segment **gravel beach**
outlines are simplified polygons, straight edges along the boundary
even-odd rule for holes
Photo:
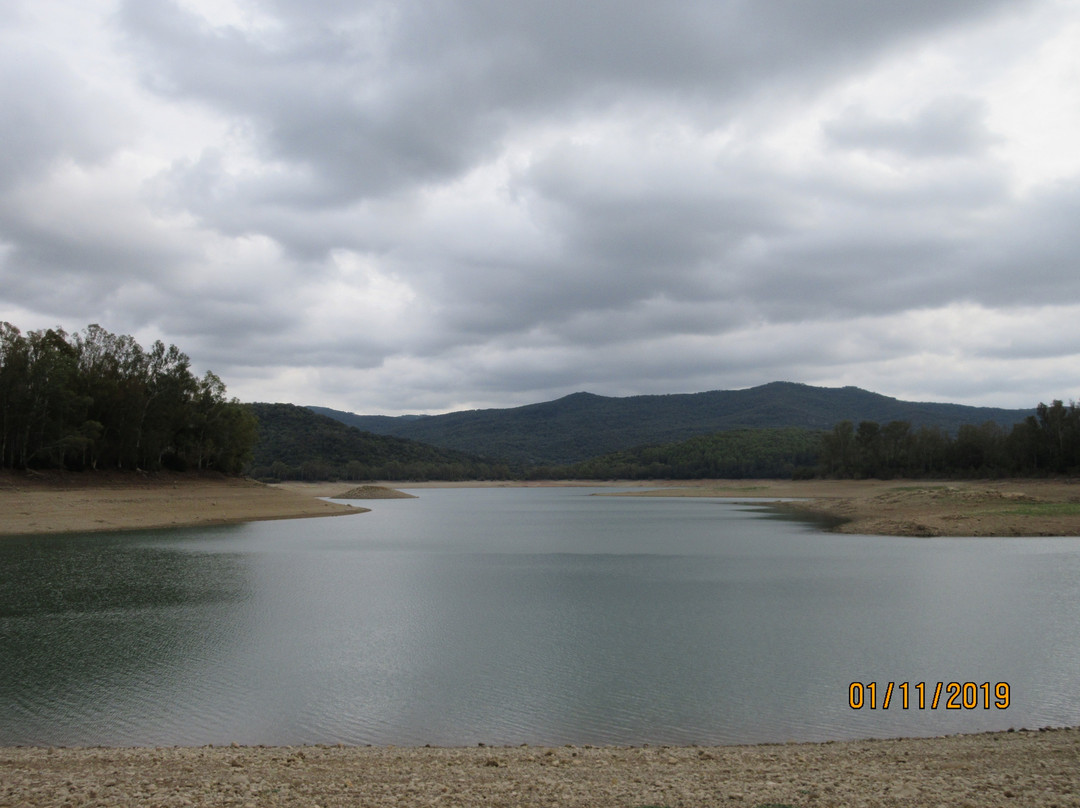
[[[1080,728],[913,739],[726,747],[512,747],[429,748],[359,747],[240,747],[85,749],[0,748],[0,806],[383,806],[632,807],[650,805],[692,808],[715,806],[772,806],[869,808],[1037,806],[1080,806]]]

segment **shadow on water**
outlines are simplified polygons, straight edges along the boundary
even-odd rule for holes
[[[786,506],[784,502],[792,502],[796,500],[782,500],[782,501],[754,503],[743,503],[745,511],[757,514],[761,519],[804,525],[813,532],[831,532],[849,521],[846,517],[823,513],[801,510]]]

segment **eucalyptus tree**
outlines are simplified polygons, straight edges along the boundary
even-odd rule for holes
[[[95,324],[87,327],[81,334],[69,335],[60,328],[24,333],[10,323],[0,323],[0,467],[135,468],[187,467],[239,472],[255,440],[254,418],[237,400],[226,400],[224,382],[209,371],[200,381],[190,372],[190,358],[175,346],[156,341],[148,352],[130,336],[113,334]]]

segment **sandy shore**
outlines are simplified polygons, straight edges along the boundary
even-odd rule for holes
[[[325,502],[307,493],[280,489],[245,479],[160,473],[159,474],[0,474],[0,535],[62,533],[226,524],[248,521],[354,514],[366,509]]]
[[[716,806],[879,807],[945,806],[979,808],[1002,806],[1080,806],[1080,728],[934,738],[753,746],[612,748],[570,747],[375,748],[367,747],[239,747],[140,749],[0,749],[0,806],[372,806],[487,806],[627,808],[650,805],[693,808]]]
[[[832,529],[848,533],[921,536],[1080,536],[1080,482],[1073,480],[925,481],[835,480],[746,480],[738,481],[608,481],[418,483],[397,481],[362,487],[358,494],[373,499],[394,495],[395,488],[546,486],[618,487],[635,489],[615,496],[719,497],[750,501],[795,499],[777,506],[818,517]],[[325,502],[319,497],[338,497],[352,486],[341,483],[286,483],[270,486],[243,479],[168,474],[36,475],[0,473],[0,535],[220,524],[247,521],[359,513],[365,508]]]
[[[834,531],[872,535],[939,536],[1080,536],[1080,482],[1073,480],[1012,480],[932,482],[928,481],[834,480],[784,481],[773,480],[713,481],[686,484],[666,483],[653,489],[621,495],[680,497],[723,497],[749,501],[779,498],[795,498],[805,501],[781,503],[782,508],[819,517]]]

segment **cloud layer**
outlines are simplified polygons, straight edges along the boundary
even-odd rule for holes
[[[315,403],[363,412],[431,411],[528,403],[579,390],[615,395],[743,387],[780,379],[828,385],[853,384],[900,397],[1017,406],[1076,395],[1080,339],[1080,154],[1080,65],[1071,54],[1080,33],[1080,6],[1071,0],[866,3],[854,0],[815,3],[583,3],[93,0],[74,10],[59,0],[23,0],[0,26],[0,318],[27,328],[88,325],[179,344],[201,368],[213,368],[242,399]]]

